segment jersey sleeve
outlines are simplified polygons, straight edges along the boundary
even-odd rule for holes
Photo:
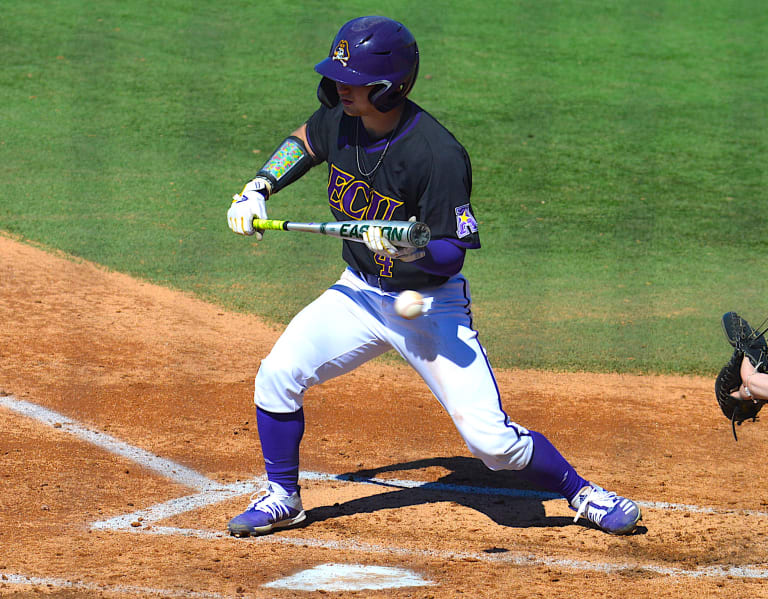
[[[334,121],[332,111],[324,106],[321,106],[316,112],[311,115],[307,122],[306,133],[310,148],[314,154],[317,161],[327,161],[329,153],[328,140],[333,138],[332,132],[333,122]]]
[[[419,201],[420,218],[429,225],[434,239],[449,239],[458,246],[467,249],[480,248],[478,225],[472,209],[470,199],[472,184],[472,175],[470,159],[466,151],[459,143],[433,151],[429,177]]]

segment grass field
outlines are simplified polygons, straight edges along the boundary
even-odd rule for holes
[[[402,2],[377,3],[377,11],[407,23],[419,42],[422,67],[412,97],[446,124],[468,148],[474,164],[474,204],[484,249],[471,253],[464,270],[472,282],[478,326],[493,363],[499,367],[638,372],[714,373],[730,354],[718,324],[722,313],[735,308],[756,325],[767,315],[765,296],[768,207],[764,192],[768,154],[768,15],[759,1],[572,1]],[[224,220],[228,202],[280,141],[316,108],[314,64],[323,58],[339,25],[370,10],[365,2],[258,2],[66,0],[36,3],[6,0],[0,25],[2,124],[0,131],[0,231],[234,308],[283,323],[336,278],[342,268],[339,242],[322,237],[272,234],[260,244],[231,235]],[[269,202],[270,216],[298,220],[326,219],[322,166]]]

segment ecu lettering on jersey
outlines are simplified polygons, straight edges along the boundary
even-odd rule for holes
[[[335,164],[331,164],[328,188],[329,203],[331,208],[342,213],[347,217],[354,220],[391,220],[397,208],[403,205],[402,201],[386,196],[378,192],[367,183],[340,169]]]
[[[347,115],[342,104],[330,108],[324,104],[307,120],[307,140],[316,157],[327,164],[327,202],[336,221],[387,220],[407,219],[413,214],[429,223],[433,237],[460,241],[455,245],[468,250],[480,247],[478,225],[470,200],[471,182],[471,167],[466,151],[456,139],[430,115],[407,99],[397,131],[392,137],[386,157],[381,162],[374,181],[360,174],[359,151],[363,152],[369,169],[381,156],[387,141],[370,136],[360,125],[359,117]],[[350,268],[367,276],[373,276],[393,289],[420,289],[441,285],[451,277],[425,271],[418,264],[371,252],[364,243],[346,240],[342,245],[342,257]],[[339,58],[344,57],[344,48],[337,39],[332,48]],[[347,68],[353,67],[355,49],[350,47],[351,56]]]
[[[461,239],[468,236],[473,233],[477,232],[478,228],[477,222],[472,214],[469,203],[455,208],[457,228],[457,237]]]

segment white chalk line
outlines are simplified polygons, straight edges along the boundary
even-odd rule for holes
[[[134,527],[136,523],[149,524],[214,504],[258,491],[266,483],[266,476],[260,476],[248,481],[241,481],[228,485],[211,485],[211,489],[192,495],[177,498],[139,510],[92,523],[91,528],[105,530],[122,530]],[[301,480],[319,482],[337,482],[380,485],[393,488],[429,490],[434,492],[507,496],[516,499],[533,497],[542,500],[561,499],[560,495],[524,490],[465,486],[407,480],[370,478],[365,478],[308,471],[302,471]],[[768,513],[743,510],[718,510],[711,508],[692,505],[637,501],[642,507],[651,509],[725,515],[732,514],[742,515],[748,513],[752,515],[768,517]]]
[[[213,481],[191,469],[121,441],[105,433],[90,429],[61,414],[33,403],[17,399],[12,396],[0,396],[0,405],[35,420],[69,433],[105,450],[126,458],[175,482],[204,492],[204,498],[209,491],[214,499],[211,503],[254,492],[259,487],[250,481],[227,485]],[[522,489],[481,487],[397,479],[365,478],[348,474],[336,475],[312,472],[302,472],[302,478],[307,480],[353,482],[400,488],[418,489],[454,493],[501,496],[520,499],[526,498],[543,500],[560,499],[558,494]],[[721,509],[678,503],[637,501],[643,508],[697,513],[718,514],[735,514],[768,517],[768,512],[752,510]],[[188,498],[179,498],[167,502],[173,506],[170,513],[182,513],[187,510],[176,511]],[[196,509],[204,504],[196,504],[188,509]],[[136,512],[141,516],[145,514]]]
[[[38,405],[9,396],[1,396],[0,405],[31,418],[74,435],[103,449],[127,458],[176,482],[198,490],[196,494],[177,498],[126,514],[92,523],[93,529],[149,534],[176,535],[206,539],[231,539],[236,542],[249,542],[233,539],[223,532],[158,526],[153,524],[167,518],[256,491],[264,484],[264,476],[231,484],[218,483],[193,470],[125,443],[106,434],[89,429],[58,413]],[[493,554],[428,550],[416,550],[347,541],[332,541],[271,535],[263,537],[251,538],[250,542],[275,543],[378,554],[416,556],[428,558],[470,560],[521,565],[546,565],[568,569],[608,572],[643,570],[679,577],[711,577],[768,578],[768,570],[755,566],[711,566],[692,570],[663,566],[632,563],[603,563],[535,556],[513,553]],[[560,496],[532,491],[468,486],[408,480],[369,478],[313,472],[302,472],[302,480],[345,482],[351,484],[373,484],[391,487],[430,490],[439,492],[492,495],[547,500]],[[768,517],[768,513],[751,510],[721,510],[709,507],[661,502],[638,502],[642,507],[661,510],[672,510],[711,514],[749,514],[755,516]]]
[[[436,559],[442,561],[473,561],[520,566],[547,566],[569,570],[590,571],[605,573],[615,573],[625,571],[646,571],[674,577],[691,578],[726,577],[758,579],[768,579],[768,570],[753,565],[739,566],[712,566],[691,570],[667,566],[621,562],[610,563],[539,556],[513,552],[495,553],[414,549],[343,540],[329,541],[312,538],[277,535],[270,535],[237,539],[222,531],[215,531],[172,527],[152,526],[145,529],[130,529],[131,533],[167,536],[181,536],[209,540],[230,540],[235,543],[280,544],[304,548],[308,547],[338,551],[357,552],[370,554],[393,555],[408,558]]]
[[[121,441],[105,433],[87,428],[67,417],[54,411],[30,402],[17,399],[12,396],[0,396],[0,405],[18,413],[73,435],[93,445],[101,448],[111,453],[124,457],[173,481],[186,486],[200,490],[205,490],[218,485],[196,471]]]
[[[373,484],[398,488],[406,488],[479,495],[505,496],[516,499],[534,499],[543,501],[555,499],[563,499],[561,495],[547,492],[510,488],[481,487],[449,484],[437,482],[423,482],[410,480],[384,479],[374,477],[368,478],[347,474],[340,475],[330,475],[332,479],[340,481]],[[726,515],[730,514],[768,517],[768,512],[738,509],[721,509],[687,504],[652,501],[635,501],[639,505],[645,508],[672,511],[682,511],[694,513]],[[324,474],[307,472],[305,477],[311,480],[328,480]]]

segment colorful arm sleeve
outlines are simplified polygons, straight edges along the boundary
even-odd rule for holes
[[[300,138],[293,136],[288,136],[278,147],[266,163],[259,171],[256,176],[268,180],[270,189],[270,196],[295,181],[308,172],[315,164],[304,143]]]

